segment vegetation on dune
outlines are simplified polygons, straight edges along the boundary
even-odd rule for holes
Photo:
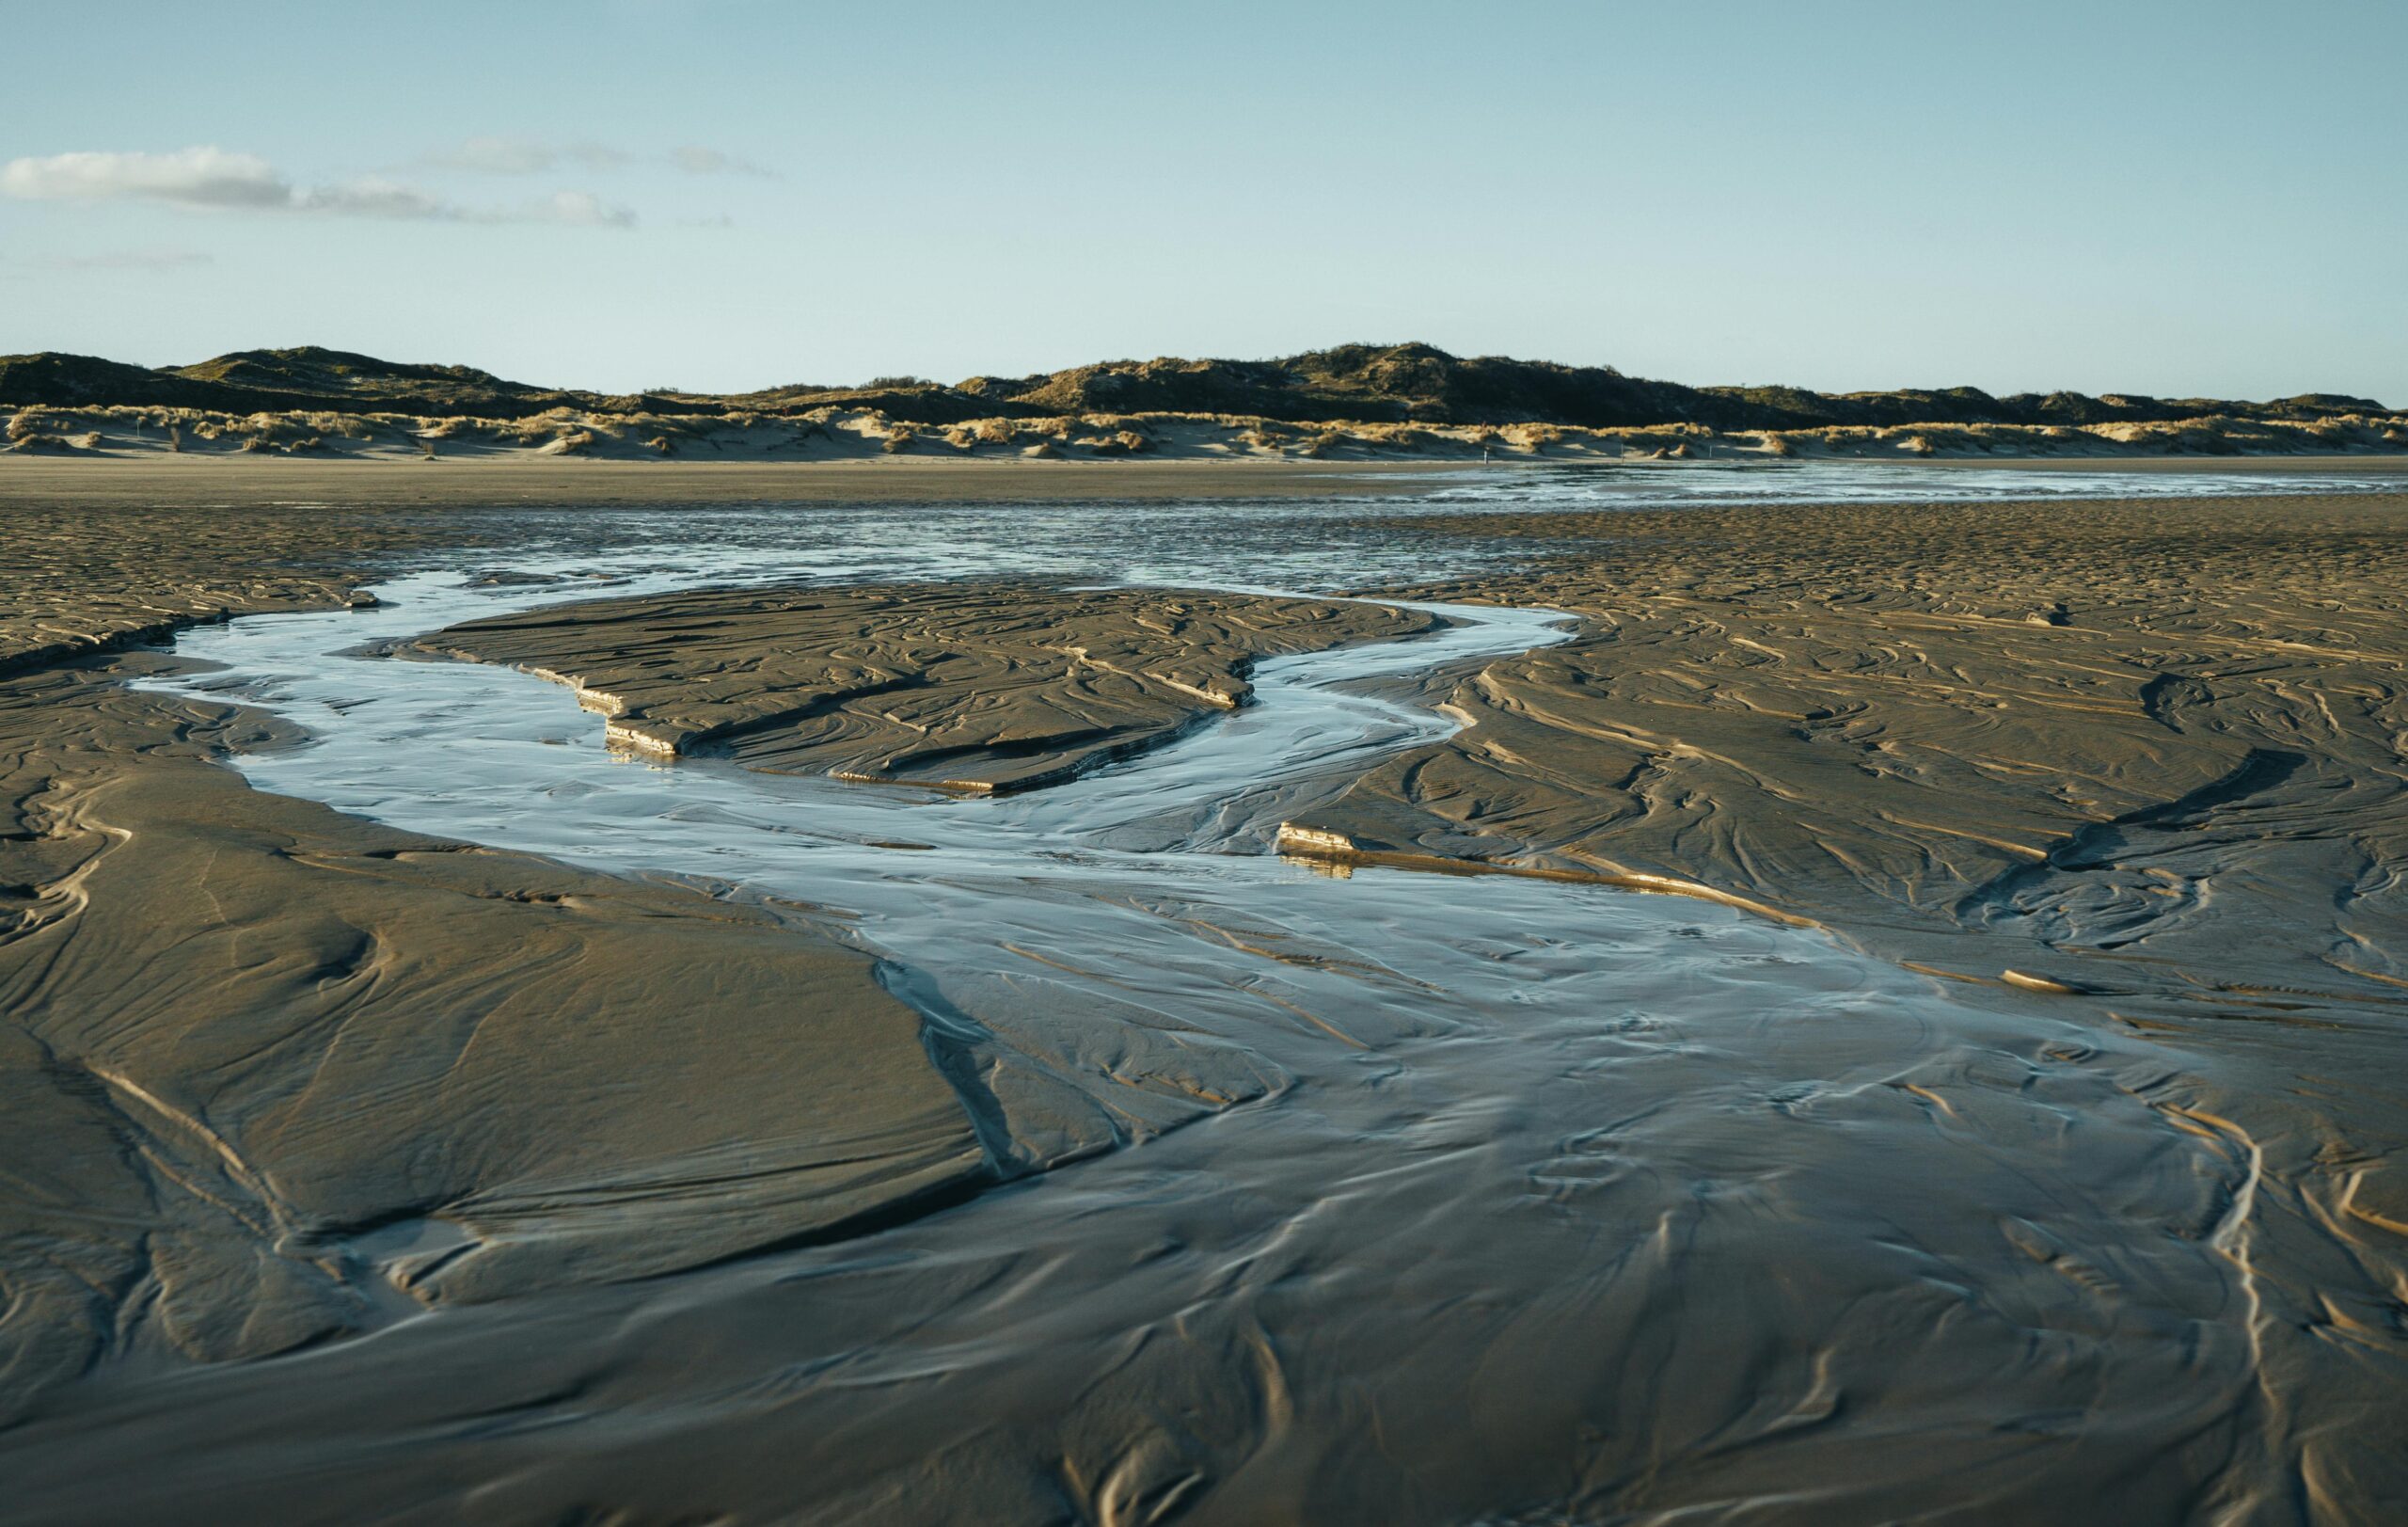
[[[215,453],[436,456],[463,459],[522,453],[627,459],[830,459],[876,453],[1104,458],[1141,455],[1374,460],[1395,456],[1644,461],[2021,456],[2318,454],[2398,452],[2408,447],[2408,417],[2353,413],[2305,419],[2254,418],[2221,412],[2164,421],[2115,421],[2086,425],[1927,422],[1906,425],[1830,425],[1787,430],[1726,430],[1693,422],[1609,429],[1524,422],[1505,424],[1275,420],[1258,415],[1161,411],[995,416],[933,426],[875,409],[831,406],[795,414],[739,409],[711,414],[587,411],[560,406],[521,418],[298,410],[231,414],[180,407],[40,406],[0,410],[0,447],[16,453]]]
[[[234,414],[315,410],[350,414],[379,412],[429,416],[527,417],[562,406],[626,412],[719,412],[723,406],[718,399],[696,402],[649,395],[611,396],[528,386],[467,366],[403,363],[313,346],[236,352],[182,367],[145,368],[91,357],[51,353],[0,357],[0,405],[180,406]]]
[[[1781,386],[1704,387],[1631,377],[1611,367],[1579,367],[1498,357],[1460,358],[1425,344],[1345,345],[1269,360],[1189,359],[1116,360],[1016,378],[979,376],[951,387],[911,374],[882,375],[858,387],[789,386],[728,396],[669,391],[614,395],[528,386],[467,366],[408,364],[318,347],[242,351],[186,366],[153,369],[59,353],[0,357],[0,406],[183,408],[243,415],[275,412],[528,420],[574,414],[789,417],[832,409],[878,412],[895,422],[936,429],[985,421],[1116,415],[1205,415],[1293,424],[1554,426],[1614,431],[1691,424],[1732,433],[1939,425],[2082,428],[2207,418],[2317,422],[2389,412],[2375,401],[2320,392],[2260,403],[2054,392],[1997,397],[1972,387],[1830,394]]]

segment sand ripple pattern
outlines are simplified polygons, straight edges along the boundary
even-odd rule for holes
[[[1518,606],[1351,616],[1354,645],[1288,638],[1277,602],[1169,596],[1243,617],[1265,646],[1130,682],[1049,663],[1027,733],[978,719],[915,777],[954,784],[1054,748],[1077,766],[1028,793],[976,798],[742,768],[896,754],[909,725],[866,693],[663,768],[620,754],[570,690],[503,666],[379,656],[439,624],[561,601],[560,564],[394,582],[387,611],[248,620],[185,644],[233,667],[154,677],[174,698],[55,673],[12,686],[1,966],[26,1097],[12,1161],[81,1129],[89,1180],[31,1184],[35,1230],[9,1240],[11,1377],[55,1384],[0,1444],[27,1519],[258,1519],[304,1479],[329,1517],[1189,1521],[2364,1520],[2398,1493],[2402,1232],[2396,1181],[2396,958],[2397,568],[2373,510],[2299,502],[2222,510],[1915,506],[1767,521],[1712,511],[1546,521],[1421,512],[1366,534],[1440,562],[1451,536],[1536,570],[1427,591]],[[1692,879],[1820,926],[1571,882],[1314,868],[1256,853],[1290,819],[1441,858]],[[648,630],[657,704],[681,719],[676,628],[705,687],[735,673],[717,597],[617,605]],[[905,632],[1009,607],[994,590],[911,594]],[[900,1213],[812,1196],[849,1171]],[[1237,676],[1257,703],[1229,710],[1185,693]],[[420,1090],[374,1097],[400,1046]],[[546,616],[545,644],[578,651],[575,614]],[[71,1244],[118,1258],[72,1267],[36,1250]],[[1256,565],[1329,567],[1325,542]],[[204,762],[230,745],[258,794]],[[1126,757],[1082,727],[1147,734]],[[156,991],[95,1003],[131,969]]]

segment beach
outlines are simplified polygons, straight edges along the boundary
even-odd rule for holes
[[[1858,479],[1311,463],[74,462],[0,463],[0,974],[12,1146],[0,1360],[25,1520],[273,1515],[305,1476],[321,1509],[499,1519],[571,1511],[875,1514],[906,1496],[948,1519],[1307,1519],[1344,1500],[1401,1522],[1749,1512],[1846,1522],[1934,1509],[1996,1521],[2105,1502],[2135,1519],[2367,1520],[2399,1493],[2408,1207],[2395,1054],[2408,994],[2399,737],[2408,724],[2407,497],[2364,461],[2059,483],[2066,467],[1901,465]],[[810,1468],[758,1464],[796,1426],[820,1440]]]

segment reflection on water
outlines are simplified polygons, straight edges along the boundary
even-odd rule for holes
[[[1529,547],[1468,543],[1458,533],[1417,531],[1414,522],[1478,512],[1514,513],[1851,502],[2408,491],[2408,470],[2331,473],[2033,470],[1846,462],[1627,468],[1516,466],[1400,476],[1366,469],[1361,483],[1398,482],[1399,493],[1319,501],[968,501],[949,503],[685,504],[646,509],[494,510],[510,562],[592,581],[639,571],[691,581],[794,576],[843,581],[1013,577],[1224,587],[1259,586],[1310,592],[1457,577],[1528,558]]]
[[[1872,503],[2203,497],[2408,491],[2408,469],[2375,458],[2346,475],[2268,467],[2235,471],[2202,462],[2194,469],[2152,469],[1984,467],[1968,460],[1925,464],[1865,461],[1694,463],[1610,469],[1531,466],[1466,477],[1434,500],[1454,510],[1476,507],[1515,511],[1805,504],[1822,502]]]

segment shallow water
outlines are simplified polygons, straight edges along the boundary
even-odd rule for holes
[[[1548,612],[1461,609],[1436,636],[1263,662],[1255,705],[1141,757],[1025,797],[969,800],[613,756],[565,689],[496,667],[371,657],[362,646],[578,592],[497,577],[503,560],[394,580],[377,611],[256,618],[183,637],[179,650],[219,665],[175,687],[268,706],[315,740],[236,760],[254,784],[417,830],[833,908],[915,1007],[1009,1187],[878,1233],[650,1282],[437,1312],[301,1357],[98,1387],[40,1468],[73,1471],[135,1437],[194,1500],[242,1501],[248,1482],[305,1471],[364,1509],[414,1481],[475,1480],[466,1517],[511,1521],[586,1503],[871,1519],[1439,1521],[1703,1514],[1855,1521],[1935,1504],[2002,1519],[2077,1503],[2096,1519],[2152,1519],[2254,1502],[2260,1394],[2249,1274],[2217,1235],[2247,1185],[2242,1168],[2146,1101],[2172,1062],[2009,994],[1979,998],[1722,907],[1590,886],[1365,870],[1340,880],[1261,852],[1274,827],[1379,754],[1450,726],[1377,683],[1555,639]],[[1428,548],[1328,529],[1360,502],[1325,511],[976,508],[788,514],[677,510],[562,524],[517,570],[550,578],[566,559],[612,594],[752,579],[1025,576],[1316,588],[1432,572]],[[425,1245],[420,1226],[366,1251],[397,1255]]]
[[[1609,468],[1528,465],[1471,474],[1443,496],[1450,508],[1595,510],[1624,508],[1997,501],[2054,501],[2100,499],[2295,495],[2408,490],[2408,471],[2370,459],[2365,471],[2286,470],[2277,466],[2237,472],[2203,463],[2194,469],[2118,469],[2115,466],[1988,467],[1959,459],[1928,463],[1833,460],[1825,461],[1691,463]]]
[[[1417,530],[1417,518],[1453,519],[1465,514],[1846,503],[2408,492],[2408,469],[2355,472],[2042,470],[1843,462],[1631,467],[1516,465],[1402,474],[1365,468],[1356,485],[1397,485],[1394,498],[1373,493],[1330,501],[1215,499],[1205,505],[1173,501],[1101,501],[819,502],[786,505],[684,503],[655,508],[531,511],[497,506],[512,558],[560,572],[603,576],[641,569],[697,580],[786,574],[833,580],[1009,577],[1321,591],[1457,577],[1528,558],[1528,546],[1470,544],[1450,526],[1443,534]]]

